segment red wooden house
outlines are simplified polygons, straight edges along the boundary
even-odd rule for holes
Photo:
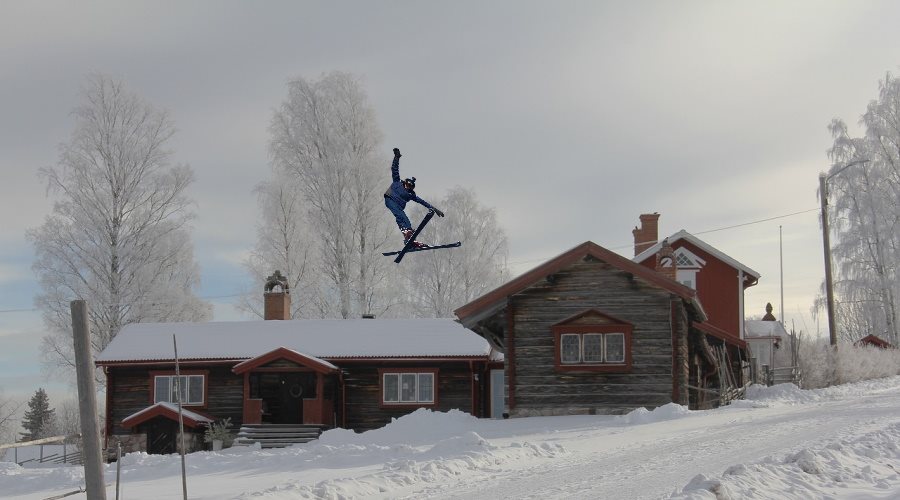
[[[673,265],[676,281],[696,290],[708,314],[708,319],[700,329],[738,348],[746,348],[744,341],[744,294],[746,289],[757,284],[760,274],[686,231],[682,230],[660,241],[658,235],[658,213],[640,215],[641,227],[633,229],[635,261],[649,268],[655,268],[657,255],[666,242],[671,246],[674,253]]]
[[[657,214],[642,216],[643,228],[635,230],[637,258],[630,260],[591,242],[585,242],[454,311],[462,324],[482,336],[504,354],[508,412],[515,416],[626,412],[639,407],[653,407],[673,402],[696,408],[713,407],[735,396],[735,390],[744,385],[743,363],[747,358],[747,344],[741,337],[743,290],[756,282],[758,274],[691,235],[679,232],[672,240],[676,245],[656,241]]]
[[[285,434],[340,427],[361,431],[379,427],[418,408],[441,410],[459,409],[477,416],[492,416],[489,390],[490,370],[500,358],[487,342],[451,319],[289,320],[290,292],[276,273],[265,288],[265,321],[143,324],[127,325],[95,360],[107,377],[106,430],[108,450],[121,441],[126,451],[176,452],[177,403],[173,337],[177,338],[185,425],[188,433],[188,450],[202,449],[205,423],[230,418],[235,429],[265,444],[287,444]]]

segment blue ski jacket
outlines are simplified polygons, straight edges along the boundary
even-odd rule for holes
[[[417,202],[430,210],[434,209],[432,205],[417,196],[414,191],[408,191],[403,185],[399,173],[399,157],[394,157],[391,168],[392,178],[393,182],[384,194],[385,197],[391,199],[397,203],[401,209],[405,209],[406,203],[410,201]]]

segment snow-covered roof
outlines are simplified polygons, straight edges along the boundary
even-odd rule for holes
[[[741,263],[683,229],[668,237],[668,241],[670,245],[682,239],[689,242],[722,261],[735,268],[758,279],[762,276],[756,271]],[[662,245],[662,239],[655,244],[634,257],[633,261],[638,263],[642,262],[659,251]]]
[[[787,337],[787,332],[781,323],[777,321],[759,320],[745,320],[745,338],[762,337]]]
[[[319,358],[331,359],[340,358],[445,357],[486,356],[491,354],[491,349],[486,340],[451,319],[335,319],[331,320],[306,320],[227,322],[159,323],[138,323],[126,325],[107,347],[95,358],[98,363],[130,361],[173,360],[173,334],[177,338],[179,359],[249,359],[282,347]]]
[[[177,404],[168,402],[159,402],[126,417],[122,420],[122,424],[128,427],[142,423],[146,418],[160,414],[171,417],[174,415],[177,420],[178,408]],[[190,421],[191,425],[195,427],[201,424],[213,422],[213,419],[182,407],[182,415],[186,421]]]

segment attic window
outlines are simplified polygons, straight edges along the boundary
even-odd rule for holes
[[[678,254],[676,258],[676,264],[680,267],[694,267],[696,264],[689,258],[684,254]]]

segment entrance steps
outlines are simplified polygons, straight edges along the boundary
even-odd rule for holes
[[[296,444],[309,442],[318,439],[326,426],[310,424],[246,424],[241,427],[233,444],[235,446],[249,446],[260,442],[261,448],[275,448],[286,447]]]

